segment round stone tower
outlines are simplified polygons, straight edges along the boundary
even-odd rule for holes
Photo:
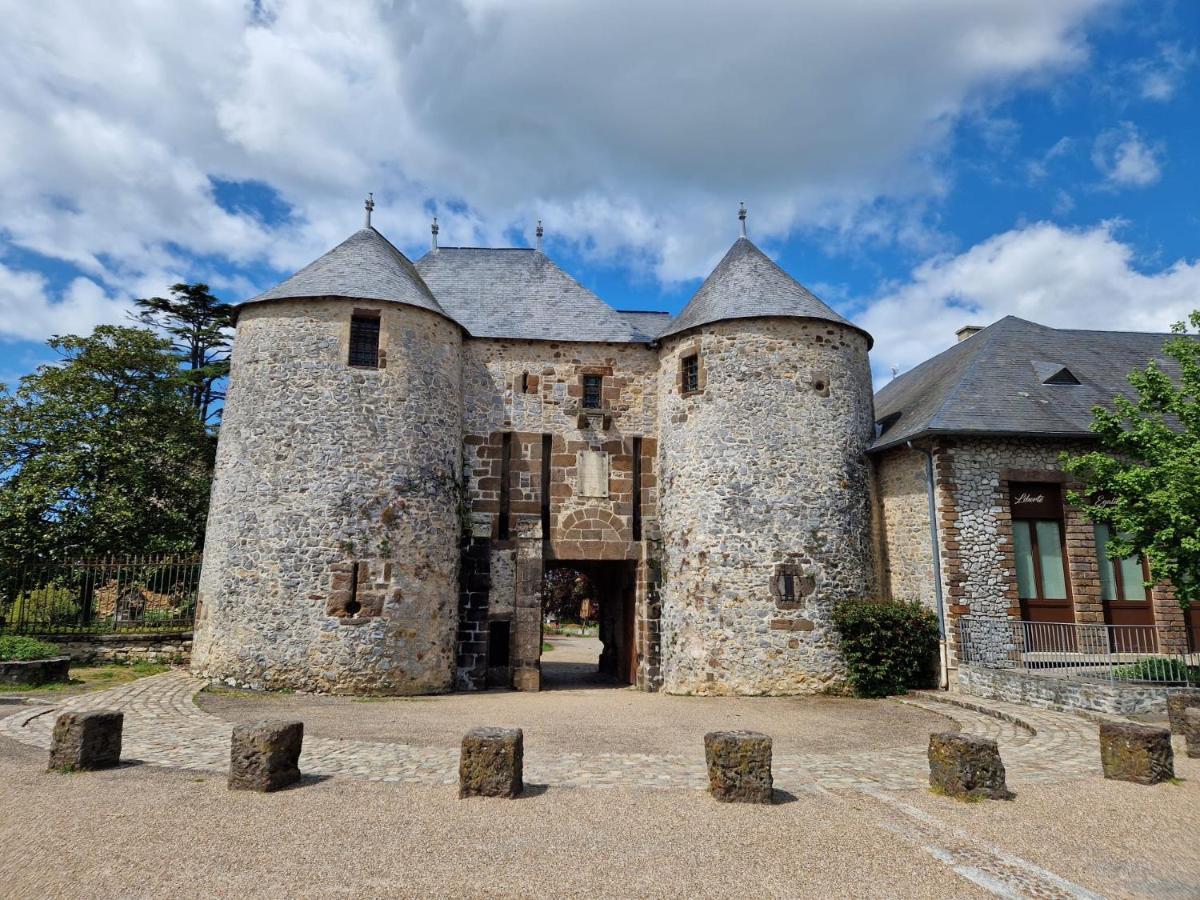
[[[197,675],[247,687],[350,693],[408,694],[452,689],[457,614],[462,395],[462,328],[444,312],[410,262],[376,231],[368,226],[278,287],[239,308],[228,394],[221,428],[200,587],[192,665]]]
[[[873,435],[872,386],[868,359],[871,337],[826,306],[743,237],[737,241],[663,337],[659,375],[661,523],[662,540],[661,629],[664,690],[680,694],[798,694],[818,691],[840,680],[844,671],[831,622],[832,606],[841,599],[863,597],[871,578],[870,509],[866,448]]]

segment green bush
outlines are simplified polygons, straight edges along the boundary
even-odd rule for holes
[[[1200,667],[1185,665],[1182,660],[1163,658],[1145,658],[1129,665],[1117,667],[1113,674],[1117,679],[1135,681],[1172,682],[1200,684]]]
[[[0,661],[25,661],[46,659],[62,655],[61,651],[54,645],[29,637],[17,635],[0,635]]]
[[[36,623],[40,625],[55,626],[76,623],[80,612],[78,601],[75,591],[68,587],[48,585],[18,594],[6,614],[7,621],[14,624],[23,622]]]
[[[910,689],[934,686],[937,670],[938,628],[935,614],[918,603],[847,601],[835,607],[833,620],[841,635],[841,649],[847,665],[849,680],[857,695],[864,697],[878,697],[905,693]]]

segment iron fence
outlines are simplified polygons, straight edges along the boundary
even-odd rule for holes
[[[40,563],[0,572],[0,633],[35,634],[70,634],[186,630],[193,626],[200,568],[199,554],[182,555],[127,555]]]
[[[1186,651],[1186,638],[1182,629],[1157,626],[1035,622],[1020,620],[962,615],[959,619],[960,661],[985,667],[1039,671],[1061,677],[1120,682],[1173,685],[1200,684],[1200,654]]]

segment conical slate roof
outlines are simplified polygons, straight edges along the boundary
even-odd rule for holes
[[[651,339],[632,321],[568,275],[543,253],[532,249],[442,248],[428,252],[415,265],[443,307],[476,338],[509,338],[585,342],[647,342]]]
[[[874,342],[869,334],[837,313],[788,274],[745,237],[740,236],[679,315],[669,322],[659,337],[666,337],[689,329],[724,320],[757,317],[793,317],[828,321],[853,328],[867,336],[869,347]]]
[[[397,302],[432,311],[455,321],[439,303],[411,261],[372,227],[365,227],[279,285],[249,300],[244,304],[291,298],[325,297],[329,296]]]

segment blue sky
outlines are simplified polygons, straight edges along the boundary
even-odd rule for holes
[[[151,5],[116,0],[111,4],[20,4],[0,24],[0,44],[14,71],[0,86],[0,381],[11,382],[46,358],[45,337],[124,319],[132,297],[163,293],[174,280],[207,280],[227,300],[243,299],[285,277],[359,227],[364,193],[375,191],[377,227],[414,258],[426,250],[430,216],[440,217],[442,244],[526,245],[540,216],[547,226],[546,250],[575,277],[618,308],[679,310],[737,234],[737,204],[747,201],[751,237],[803,283],[874,334],[876,378],[909,368],[952,342],[954,328],[1014,314],[1060,327],[1162,330],[1200,304],[1200,3],[1163,0],[827,0],[739,3],[452,0],[439,4],[325,3],[288,0]]]

